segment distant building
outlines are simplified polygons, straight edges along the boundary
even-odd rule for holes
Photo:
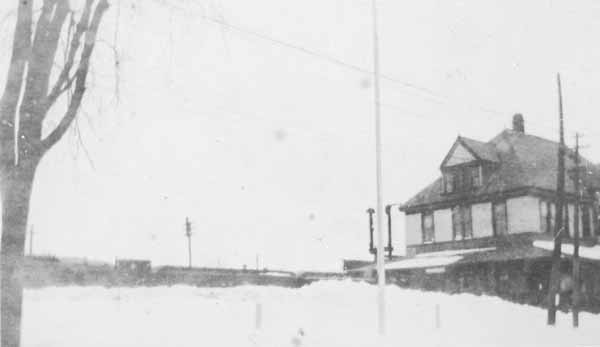
[[[115,269],[119,272],[126,275],[134,277],[142,277],[149,274],[151,271],[151,260],[123,259],[115,259]]]
[[[406,227],[407,245],[418,252],[454,248],[464,248],[476,243],[478,239],[526,233],[541,234],[552,234],[556,213],[557,155],[558,143],[525,133],[523,116],[514,115],[512,130],[505,130],[488,142],[482,142],[459,136],[440,165],[441,176],[404,204],[400,209],[406,213]],[[598,233],[597,193],[600,189],[600,169],[583,157],[582,164],[585,168],[582,177],[584,190],[580,205],[580,235],[585,238],[594,238]],[[567,174],[566,187],[568,206],[566,236],[571,236],[573,229],[574,203],[576,195],[571,175]],[[574,167],[572,153],[568,149],[566,159],[567,173],[573,172]],[[463,242],[471,239],[475,242]]]
[[[394,257],[385,264],[390,280],[402,285],[428,289],[441,289],[452,292],[464,291],[496,294],[520,301],[541,305],[545,299],[551,263],[551,253],[549,245],[553,239],[556,214],[558,143],[525,133],[524,119],[520,114],[513,116],[513,128],[504,130],[489,141],[483,142],[458,136],[439,166],[441,176],[401,206],[400,210],[405,213],[407,257]],[[581,158],[581,166],[585,169],[581,173],[583,191],[580,198],[579,231],[585,253],[600,252],[600,246],[596,246],[599,234],[598,211],[598,199],[600,188],[600,169],[589,160]],[[568,207],[565,211],[566,225],[562,235],[568,249],[574,230],[574,203],[577,197],[572,176],[574,169],[573,151],[566,149],[566,198]],[[600,257],[584,259],[582,279],[589,305],[600,311]],[[373,273],[374,265],[363,265],[352,269],[348,261],[348,272],[359,275]],[[570,271],[570,262],[565,258],[562,271],[567,278]]]

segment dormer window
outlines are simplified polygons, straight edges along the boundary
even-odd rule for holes
[[[482,183],[482,171],[481,166],[477,166],[475,167],[471,167],[469,168],[470,180],[471,186],[474,188],[480,187]]]
[[[445,193],[464,192],[473,190],[484,185],[485,179],[496,166],[499,161],[499,157],[493,144],[481,142],[459,136],[450,150],[442,162],[440,167],[443,174],[443,189]]]
[[[453,173],[451,172],[445,172],[443,176],[444,186],[444,190],[447,194],[448,193],[454,192],[454,180],[455,178]]]
[[[480,187],[482,184],[483,179],[482,174],[482,170],[480,165],[474,166],[461,166],[450,168],[446,168],[443,173],[444,191],[447,193],[462,192],[471,190]]]

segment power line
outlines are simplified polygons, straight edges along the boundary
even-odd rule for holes
[[[205,21],[220,25],[237,32],[260,39],[261,40],[311,56],[350,70],[364,74],[373,75],[373,71],[358,65],[347,62],[343,60],[307,47],[302,46],[291,42],[282,40],[271,36],[230,23],[221,18],[215,18],[202,13],[195,13]],[[430,89],[411,82],[407,82],[386,74],[380,74],[380,78],[382,79],[425,94],[429,98],[441,103],[451,104],[451,98],[435,92]],[[481,111],[489,114],[502,115],[506,113],[491,108],[471,103],[470,105],[474,106]],[[189,14],[189,9],[185,9],[177,5],[169,4],[154,0],[165,6],[170,6],[183,12]]]
[[[197,11],[191,11],[203,20],[215,24],[225,27],[233,31],[250,36],[275,45],[302,53],[308,56],[314,57],[349,70],[363,74],[369,75],[373,75],[373,71],[358,65],[350,63],[338,58],[298,44],[276,38],[238,25],[232,24],[224,20],[222,16],[219,18],[212,17]],[[449,97],[435,92],[428,88],[384,74],[380,74],[380,79],[394,83],[421,93],[423,97],[439,104],[442,103],[448,105],[460,105],[471,107],[495,117],[506,117],[510,113],[500,111],[493,108],[473,103],[469,103],[453,100]],[[177,5],[159,0],[154,1],[163,6],[168,6],[181,12],[188,15],[190,14],[190,10]],[[528,123],[550,130],[557,129],[556,125],[552,125],[548,122],[542,122],[534,121],[530,119]],[[386,103],[381,106],[402,110],[402,108],[389,103]],[[414,115],[422,115],[422,113],[409,112]],[[407,113],[404,109],[403,113]]]

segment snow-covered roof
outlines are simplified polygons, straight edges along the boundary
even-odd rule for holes
[[[495,250],[495,247],[489,247],[487,248],[466,249],[456,250],[451,250],[436,252],[421,253],[413,257],[387,263],[384,268],[387,270],[410,269],[417,268],[424,268],[446,266],[457,262],[463,259],[463,255],[481,252],[486,252]]]
[[[390,270],[409,269],[422,268],[437,267],[449,265],[458,261],[463,258],[460,256],[441,256],[439,257],[418,257],[406,259],[385,264],[385,269]]]
[[[592,247],[580,246],[579,250],[579,254],[581,258],[596,260],[600,260],[600,246],[597,245]],[[551,241],[534,241],[533,246],[547,250],[553,250],[555,244]],[[574,248],[572,244],[563,244],[561,247],[562,254],[573,255]]]
[[[450,250],[435,252],[422,253],[415,256],[387,262],[385,265],[385,270],[392,270],[413,269],[439,267],[450,265],[460,261],[467,255],[495,251],[496,247],[489,247],[485,248],[466,249],[454,250]],[[375,264],[371,264],[357,269],[348,270],[351,271],[360,271],[371,270],[375,268]]]

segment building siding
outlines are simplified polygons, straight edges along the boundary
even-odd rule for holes
[[[538,198],[530,196],[523,196],[521,197],[508,199],[507,204],[508,230],[509,234],[529,232],[539,232],[541,227],[540,221],[539,200]]]
[[[405,219],[406,227],[406,245],[416,245],[422,243],[422,238],[421,213],[416,213],[414,214],[407,214]],[[436,222],[434,215],[434,226]]]
[[[451,209],[442,209],[434,211],[435,237],[435,242],[451,241],[453,236],[452,225],[452,216]]]
[[[493,235],[492,214],[492,204],[488,202],[489,203],[484,203],[476,204],[472,205],[472,220],[473,234],[475,238],[484,237],[488,237]]]

